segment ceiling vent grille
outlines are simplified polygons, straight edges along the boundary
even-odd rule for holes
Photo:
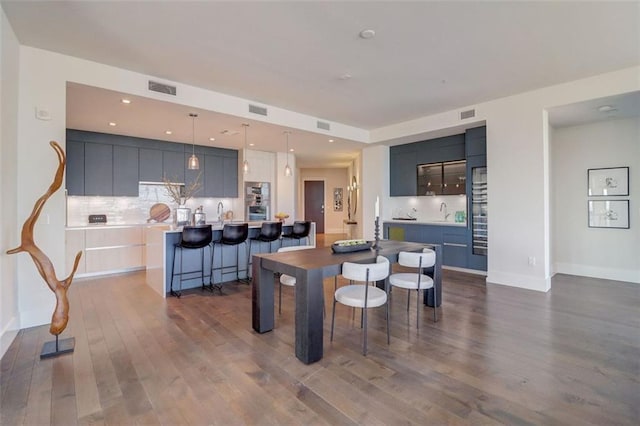
[[[268,112],[266,107],[262,107],[250,104],[249,105],[249,112],[260,115],[267,116]]]
[[[176,96],[177,92],[176,86],[172,86],[157,82],[156,82],[149,80],[148,83],[148,90],[153,91],[160,93]]]
[[[317,128],[329,131],[330,129],[330,123],[326,122],[323,122],[318,120],[317,123]]]
[[[472,110],[462,111],[460,114],[460,118],[461,120],[475,117],[475,109],[470,109]]]

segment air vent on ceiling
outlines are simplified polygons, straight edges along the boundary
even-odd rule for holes
[[[249,112],[260,115],[267,116],[267,108],[249,104]]]
[[[475,109],[470,109],[472,110],[462,111],[460,114],[460,119],[466,119],[475,117]]]
[[[317,123],[317,128],[325,130],[330,130],[330,123],[326,122],[323,122],[318,120]]]
[[[176,86],[172,86],[157,82],[156,82],[149,80],[148,83],[148,89],[151,91],[159,92],[160,93],[167,94],[175,96],[177,92]]]
[[[239,134],[240,132],[235,130],[231,130],[225,129],[220,132],[223,135],[230,136],[234,136]]]

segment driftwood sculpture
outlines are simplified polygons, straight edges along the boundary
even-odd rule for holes
[[[72,272],[68,277],[61,281],[57,279],[54,267],[49,258],[35,245],[33,234],[35,224],[45,203],[60,187],[62,183],[66,162],[66,158],[62,149],[54,140],[49,143],[57,153],[59,164],[53,182],[45,193],[36,202],[31,214],[23,225],[21,235],[21,243],[19,247],[7,251],[7,255],[22,252],[27,252],[33,260],[38,271],[49,287],[54,292],[56,299],[56,306],[51,320],[50,333],[56,336],[56,343],[58,335],[67,327],[69,315],[69,305],[67,293],[79,263],[82,253],[81,251],[76,254]]]

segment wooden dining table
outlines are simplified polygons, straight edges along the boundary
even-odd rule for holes
[[[309,364],[319,361],[323,355],[323,312],[324,302],[323,279],[341,274],[342,262],[367,263],[374,263],[377,255],[385,256],[392,263],[396,263],[400,251],[421,251],[424,247],[433,249],[436,253],[436,264],[429,273],[434,275],[434,288],[425,293],[425,304],[433,306],[433,291],[436,291],[438,306],[441,300],[441,281],[442,249],[441,245],[388,240],[380,240],[379,248],[347,253],[333,253],[330,247],[319,247],[312,249],[266,254],[255,254],[252,259],[252,327],[259,333],[265,333],[273,330],[275,320],[274,297],[274,272],[283,273],[296,278],[295,299],[295,353],[297,358],[305,364]]]

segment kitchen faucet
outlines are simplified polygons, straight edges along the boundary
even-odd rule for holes
[[[223,222],[222,215],[224,212],[224,206],[222,202],[223,201],[219,201],[217,207],[218,220],[221,224]]]
[[[442,212],[444,208],[444,221],[446,221],[447,220],[449,215],[450,215],[447,211],[447,206],[445,202],[442,202],[440,206],[440,211]]]

